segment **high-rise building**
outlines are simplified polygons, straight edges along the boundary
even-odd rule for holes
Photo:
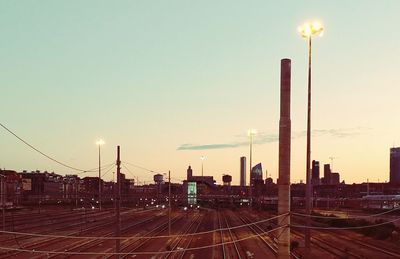
[[[319,185],[320,183],[320,166],[319,161],[312,160],[312,177],[311,179],[312,185]]]
[[[253,167],[250,174],[250,184],[253,185],[254,185],[254,182],[260,180],[262,181],[263,180],[262,175],[262,165],[263,164],[259,163]]]
[[[240,186],[246,186],[246,156],[245,158],[244,156],[240,158]]]
[[[400,147],[395,147],[390,149],[390,183],[393,184],[400,184]]]
[[[324,182],[322,183],[326,184],[330,184],[331,182],[331,173],[330,164],[324,164]]]
[[[192,178],[193,174],[193,172],[191,168],[191,166],[189,166],[187,170],[187,179],[188,181]]]

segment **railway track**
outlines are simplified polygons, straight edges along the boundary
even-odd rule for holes
[[[109,229],[106,229],[114,224],[114,215],[100,214],[100,218],[99,215],[92,215],[97,216],[91,223],[89,227],[87,222],[77,222],[65,225],[59,228],[54,228],[50,230],[44,231],[40,234],[54,233],[54,231],[59,231],[64,229],[68,229],[79,226],[83,225],[87,226],[83,229],[76,229],[72,233],[70,229],[68,236],[92,235],[95,233],[99,235],[99,236],[104,235],[113,231]],[[8,237],[8,240],[3,240],[2,245],[11,246],[16,245],[20,248],[32,250],[44,248],[51,251],[51,247],[60,245],[60,241],[66,247],[69,241],[65,237],[53,237],[19,236],[15,236],[12,238]],[[0,259],[14,257],[25,252],[11,251],[0,253]],[[126,215],[126,217],[130,217],[128,210],[121,215]],[[79,240],[78,242],[82,243],[82,239],[73,239],[71,238],[73,242]],[[140,211],[138,212],[134,211],[133,214],[138,213],[145,212],[147,211]],[[64,247],[61,251],[65,251]],[[110,219],[112,221],[105,221]],[[60,224],[64,222],[58,222]],[[20,241],[24,241],[23,243]]]
[[[166,259],[170,258],[177,259],[183,259],[187,253],[187,250],[196,236],[195,235],[191,235],[187,236],[183,235],[175,238],[177,240],[170,242],[174,245],[171,247],[171,251],[178,250],[182,249],[184,251],[180,252],[171,252],[167,254],[161,255],[160,258]],[[204,216],[199,216],[197,220],[193,221],[187,229],[184,234],[190,233],[194,233],[198,232],[198,230],[204,219]]]
[[[236,240],[228,222],[225,216],[222,211],[218,213],[219,219],[219,227],[220,229],[224,228],[228,228],[229,229],[224,231],[222,230],[220,231],[222,243],[222,247],[223,257],[225,259],[229,259],[238,258],[236,259],[246,258],[246,255],[241,254],[240,250],[239,249],[239,245],[235,242],[234,242],[230,244],[224,244],[227,242],[231,242]],[[221,219],[222,216],[222,221]]]

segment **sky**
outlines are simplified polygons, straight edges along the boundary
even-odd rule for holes
[[[253,164],[262,162],[264,173],[276,179],[278,175],[278,147],[280,59],[292,59],[292,132],[291,181],[295,183],[305,179],[307,87],[307,42],[298,35],[297,27],[307,21],[320,20],[324,26],[324,36],[313,39],[312,96],[312,158],[323,164],[333,162],[333,171],[338,172],[346,183],[389,181],[389,149],[400,144],[400,121],[397,113],[400,93],[400,33],[398,29],[400,1],[375,1],[362,0],[346,1],[177,1],[0,1],[0,83],[1,87],[0,122],[39,150],[71,166],[86,169],[98,167],[97,139],[102,138],[106,144],[101,147],[102,165],[116,162],[116,145],[121,145],[121,159],[126,166],[122,171],[128,178],[139,177],[139,181],[152,181],[152,173],[128,164],[133,164],[161,173],[170,171],[176,181],[185,177],[187,167],[191,165],[195,175],[201,174],[201,155],[206,157],[203,162],[205,175],[211,175],[220,183],[223,174],[232,174],[234,184],[239,184],[240,156],[249,156],[248,129],[255,128],[259,133],[254,137]],[[77,173],[54,162],[29,148],[4,129],[0,128],[0,167],[15,170],[45,170],[63,174]],[[103,178],[112,180],[111,169]],[[80,175],[96,176],[94,172]]]

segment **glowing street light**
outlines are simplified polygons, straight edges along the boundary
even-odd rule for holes
[[[306,171],[306,213],[311,215],[311,205],[312,207],[311,198],[311,170],[310,166],[311,162],[310,156],[311,152],[311,68],[312,46],[312,37],[317,36],[323,36],[323,25],[319,22],[308,22],[297,28],[302,37],[308,40],[308,99],[307,122],[307,138]],[[305,245],[308,249],[310,246],[310,231],[308,227],[305,232]],[[308,220],[306,225],[310,225],[310,221]]]
[[[96,145],[98,146],[98,150],[99,166],[98,170],[99,172],[99,187],[98,185],[99,191],[99,207],[100,211],[102,208],[101,187],[101,146],[105,144],[105,141],[101,139],[100,139],[96,141]]]
[[[307,39],[313,36],[318,36],[322,37],[323,35],[323,27],[321,23],[317,21],[316,21],[312,23],[307,22],[303,24],[304,25],[298,27],[298,30],[302,37]]]
[[[204,161],[206,157],[205,156],[201,156],[200,158],[202,162],[201,167],[202,177],[203,175],[203,161]]]

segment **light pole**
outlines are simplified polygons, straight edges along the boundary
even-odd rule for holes
[[[253,138],[257,131],[256,129],[250,129],[248,130],[248,134],[250,141],[250,148],[249,163],[250,171],[249,169],[250,175],[250,187],[249,191],[250,201],[250,209],[252,206],[252,188],[253,184],[252,177],[252,154]]]
[[[168,175],[168,179],[169,183],[168,190],[169,194],[168,195],[168,234],[170,237],[171,233],[171,173],[169,170]]]
[[[103,209],[102,208],[102,204],[101,187],[101,146],[105,144],[104,140],[100,139],[97,141],[96,142],[97,147],[98,145],[98,150],[99,166],[98,170],[99,174],[99,183],[98,188],[99,194],[98,198],[99,204],[99,210]]]
[[[201,167],[202,177],[203,175],[203,164],[205,157],[206,156],[201,156],[200,158],[202,162],[201,163]]]
[[[308,40],[308,98],[307,121],[307,138],[306,171],[306,213],[311,214],[311,178],[311,170],[310,166],[311,160],[310,161],[311,147],[311,70],[312,36],[322,36],[323,29],[322,25],[318,22],[308,23],[308,22],[298,28],[299,31],[302,37]],[[308,249],[310,246],[310,229],[306,227],[305,236],[305,245]],[[307,226],[311,225],[309,217],[307,221]]]

